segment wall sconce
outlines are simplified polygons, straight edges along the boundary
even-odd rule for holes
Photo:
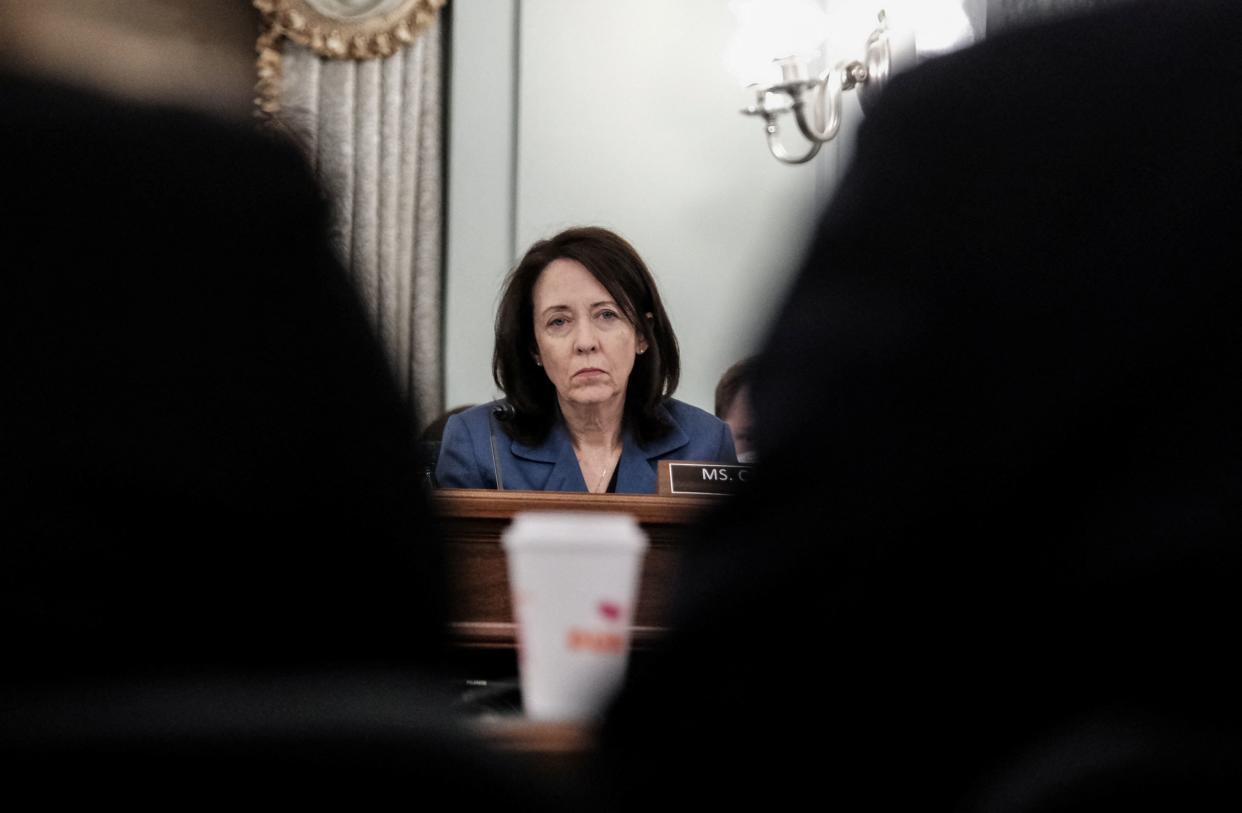
[[[750,36],[746,49],[737,48],[746,57],[746,73],[741,70],[741,58],[734,64],[739,76],[749,77],[755,92],[755,103],[742,110],[743,114],[763,117],[769,151],[784,164],[802,164],[814,158],[822,145],[835,137],[842,126],[842,99],[845,92],[855,90],[864,114],[872,110],[890,76],[926,58],[956,50],[973,42],[986,21],[986,0],[823,0],[823,4],[804,0],[735,0],[740,35]],[[813,77],[809,61],[868,31],[871,10],[878,10],[878,24],[866,39],[862,59],[842,61]],[[781,142],[778,121],[784,113],[792,113],[798,129],[811,146],[801,155],[792,155]],[[772,61],[767,58],[773,53],[796,54]],[[816,70],[828,64],[824,59],[814,63]],[[773,65],[780,70],[780,81],[775,80]],[[831,8],[831,17],[821,12],[822,8]],[[827,34],[834,34],[835,43],[829,43]]]
[[[755,104],[742,110],[743,115],[763,116],[768,147],[774,157],[787,164],[802,164],[815,157],[822,145],[835,137],[840,129],[842,93],[855,89],[865,112],[872,107],[889,77],[896,61],[913,60],[913,36],[896,36],[889,27],[886,11],[878,12],[878,26],[867,39],[863,59],[843,62],[813,78],[808,78],[806,60],[798,56],[790,56],[775,60],[781,71],[781,81],[756,87]],[[780,141],[778,118],[791,111],[799,130],[811,145],[803,155],[791,155]]]

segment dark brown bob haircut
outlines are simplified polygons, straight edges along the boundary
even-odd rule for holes
[[[533,445],[544,441],[560,413],[555,388],[543,369],[534,363],[537,346],[534,332],[533,289],[540,274],[555,259],[569,259],[581,263],[609,293],[640,338],[645,339],[649,349],[637,356],[627,386],[624,419],[627,426],[644,442],[663,436],[670,428],[661,416],[659,407],[677,388],[680,365],[678,344],[650,271],[633,247],[619,235],[600,227],[577,227],[534,243],[507,277],[496,318],[492,376],[510,404],[503,425],[512,437]]]

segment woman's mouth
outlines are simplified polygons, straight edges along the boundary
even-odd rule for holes
[[[574,373],[573,378],[586,377],[591,377],[604,375],[604,371],[598,368],[585,368]]]

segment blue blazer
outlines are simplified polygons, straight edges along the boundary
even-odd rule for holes
[[[446,488],[496,488],[495,467],[499,465],[505,490],[587,492],[586,486],[564,422],[558,420],[543,443],[532,447],[509,437],[492,413],[502,402],[496,401],[471,408],[450,418],[445,427],[436,468],[437,484]],[[628,428],[622,431],[623,446],[617,473],[616,493],[654,493],[657,488],[656,464],[661,458],[735,463],[736,455],[731,432],[724,422],[696,407],[669,398],[662,407],[673,428],[663,437],[646,445],[639,442]],[[493,436],[495,440],[495,464],[493,457]]]

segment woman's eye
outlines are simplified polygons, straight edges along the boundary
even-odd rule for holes
[[[554,318],[548,322],[548,327],[561,327],[567,323],[565,319],[561,318]]]
[[[620,318],[616,312],[610,310],[600,311],[599,316],[604,319],[609,320]]]

